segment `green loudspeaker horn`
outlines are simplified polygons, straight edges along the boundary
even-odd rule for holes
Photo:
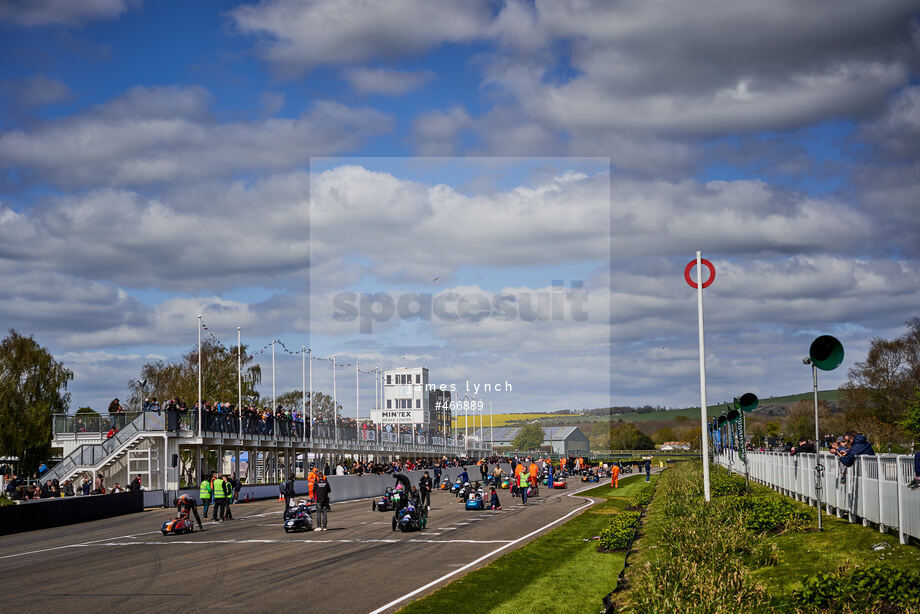
[[[844,357],[844,349],[840,341],[834,337],[829,335],[822,335],[814,340],[811,345],[809,351],[809,357],[812,364],[819,369],[826,371],[830,371],[836,369],[841,363]]]
[[[721,415],[717,418],[718,426],[721,427],[725,425],[728,420],[725,414]]]
[[[752,393],[745,393],[737,400],[739,409],[745,412],[751,412],[756,409],[759,403],[758,397]]]
[[[729,422],[734,422],[741,418],[741,412],[736,409],[732,409],[727,413],[726,417]]]

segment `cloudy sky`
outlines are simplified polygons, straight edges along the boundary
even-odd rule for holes
[[[816,334],[836,334],[848,349],[843,368],[822,376],[822,388],[840,385],[873,336],[898,336],[908,318],[920,314],[920,1],[703,1],[695,2],[520,0],[263,0],[259,2],[139,0],[0,0],[0,322],[45,344],[74,371],[73,404],[104,408],[149,359],[172,359],[195,346],[199,312],[213,335],[230,346],[239,326],[253,351],[277,337],[294,353],[276,352],[277,393],[300,387],[300,346],[362,368],[425,364],[437,384],[509,383],[513,390],[478,395],[501,410],[600,407],[609,403],[687,406],[699,401],[696,295],[683,280],[683,268],[699,248],[716,267],[717,279],[705,292],[709,399],[717,402],[750,390],[762,396],[806,391],[811,377],[800,361]],[[337,390],[347,413],[355,411],[353,365],[337,371]],[[373,404],[373,376],[361,373],[360,414]],[[313,372],[317,388],[331,389],[331,366],[317,360]],[[270,356],[261,353],[265,393],[271,394]]]

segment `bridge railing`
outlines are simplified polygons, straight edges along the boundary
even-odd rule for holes
[[[889,454],[857,456],[853,465],[847,469],[834,455],[828,453],[791,455],[783,452],[747,452],[747,473],[750,478],[783,494],[813,505],[817,502],[819,493],[825,513],[867,525],[876,524],[882,532],[891,529],[898,532],[901,543],[907,543],[907,535],[920,539],[920,489],[912,490],[907,485],[914,476],[914,456]],[[715,462],[739,474],[745,474],[745,465],[734,451],[727,450],[715,456]],[[819,462],[824,471],[815,472]]]

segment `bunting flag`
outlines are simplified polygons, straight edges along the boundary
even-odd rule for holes
[[[280,346],[281,351],[289,355],[301,355],[302,351],[291,351],[281,339],[273,339],[256,351],[246,355],[249,360],[253,360],[267,351],[271,348],[273,344]],[[230,352],[233,351],[222,343],[220,339],[209,329],[203,320],[201,320],[202,329],[206,331],[212,341],[225,351]],[[324,357],[314,356],[311,351],[309,358],[312,360],[333,362],[333,357]],[[334,367],[342,367],[342,368],[355,366],[356,363],[335,363]],[[366,370],[358,368],[359,373],[368,374],[376,374],[377,370]]]

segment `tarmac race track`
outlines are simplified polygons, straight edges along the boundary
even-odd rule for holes
[[[161,612],[185,609],[228,612],[281,611],[300,606],[319,612],[391,612],[563,523],[594,502],[569,490],[541,490],[541,496],[529,500],[526,508],[506,490],[500,491],[503,511],[466,511],[448,492],[433,492],[428,528],[421,532],[402,533],[391,529],[392,513],[371,511],[371,500],[334,503],[328,518],[329,530],[286,534],[281,526],[281,502],[267,501],[232,505],[235,520],[216,523],[204,522],[204,531],[182,536],[163,536],[158,528],[174,511],[160,509],[103,520],[0,537],[0,572],[15,612]]]

